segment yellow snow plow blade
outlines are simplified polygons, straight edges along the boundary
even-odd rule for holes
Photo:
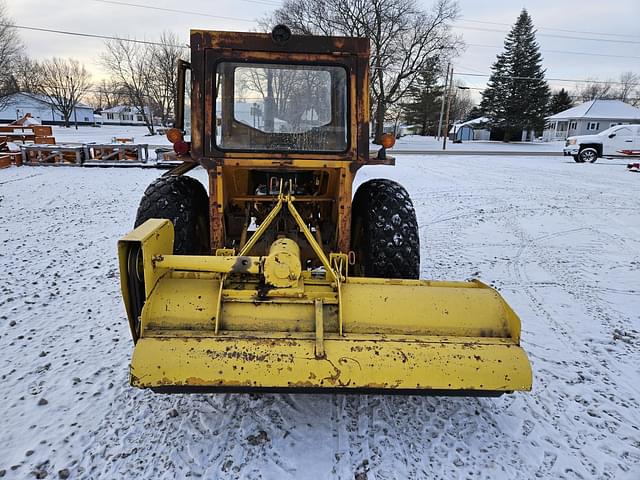
[[[492,395],[531,389],[532,373],[526,354],[520,346],[520,320],[495,290],[479,282],[447,282],[363,278],[347,276],[347,255],[335,254],[323,258],[324,272],[301,271],[296,245],[291,239],[276,239],[267,256],[255,257],[220,250],[216,256],[172,256],[173,228],[168,220],[149,220],[119,242],[122,290],[135,344],[131,365],[131,384],[163,392],[212,390],[233,391],[318,391]]]

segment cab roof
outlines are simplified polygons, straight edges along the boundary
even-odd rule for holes
[[[272,38],[271,34],[267,33],[215,31],[201,30],[191,30],[191,50],[201,50],[209,48],[251,51],[304,53],[313,54],[334,54],[353,55],[369,57],[369,42],[367,38],[300,35],[292,35],[285,43],[276,43]]]

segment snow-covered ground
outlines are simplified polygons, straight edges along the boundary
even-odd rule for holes
[[[127,126],[105,125],[101,127],[93,127],[81,126],[76,129],[74,127],[66,128],[58,126],[53,126],[53,134],[56,139],[57,143],[110,143],[114,137],[121,138],[134,138],[135,143],[145,143],[155,146],[171,146],[165,135],[159,135],[149,136],[146,127],[136,126]],[[466,141],[458,144],[448,141],[446,149],[452,151],[499,151],[519,153],[544,152],[554,152],[561,155],[564,143],[560,141],[550,142],[513,142],[507,143],[496,141]],[[396,152],[417,150],[422,151],[442,151],[442,139],[438,140],[433,137],[426,137],[415,135],[411,135],[398,138],[392,151]],[[378,146],[372,145],[372,151],[377,150]]]
[[[564,145],[564,141],[541,142],[511,142],[507,143],[499,141],[465,141],[461,143],[454,143],[448,140],[446,144],[446,149],[452,151],[499,151],[519,153],[544,152],[557,153],[561,156]],[[398,138],[392,151],[398,152],[405,151],[441,151],[443,142],[441,138],[436,141],[436,137],[413,135],[409,135]]]
[[[79,126],[77,129],[73,126],[68,128],[57,126],[53,126],[53,135],[58,143],[110,143],[114,137],[119,138],[133,138],[135,143],[146,143],[150,145],[171,145],[165,135],[158,135],[150,136],[147,128],[143,126],[132,126],[104,125],[100,127]]]
[[[422,277],[459,280],[475,276],[497,287],[523,320],[523,344],[534,367],[534,391],[489,399],[468,398],[316,395],[157,395],[127,386],[128,361],[132,348],[119,293],[116,253],[116,239],[131,228],[139,197],[159,170],[14,167],[0,173],[0,478],[66,477],[120,479],[228,478],[463,479],[640,479],[640,213],[638,201],[640,175],[627,173],[622,162],[579,164],[561,157],[399,156],[396,167],[368,167],[360,171],[358,182],[382,176],[400,180],[411,193],[421,225]],[[196,170],[193,175],[204,179],[204,171]]]

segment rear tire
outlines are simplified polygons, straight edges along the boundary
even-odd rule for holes
[[[188,176],[170,176],[158,178],[147,187],[139,205],[135,222],[135,228],[147,220],[153,218],[169,219],[174,227],[174,253],[186,255],[210,254],[209,219],[208,195],[203,185],[197,180]]]
[[[420,270],[420,256],[418,227],[414,207],[406,190],[396,182],[384,179],[375,179],[364,183],[358,189],[352,202],[352,225],[351,248],[356,254],[356,273],[369,277],[385,278],[418,279]]]
[[[593,163],[597,160],[598,156],[598,152],[595,148],[591,147],[587,147],[582,149],[581,149],[578,155],[580,162],[584,162]]]

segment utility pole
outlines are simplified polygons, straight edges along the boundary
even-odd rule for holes
[[[275,101],[273,95],[273,69],[269,68],[268,67],[267,72],[267,96],[265,100],[264,107],[264,129],[266,132],[273,133],[275,126],[274,120],[275,114]]]
[[[453,66],[450,72],[449,86],[447,94],[447,103],[446,118],[444,128],[445,126],[445,131],[443,137],[443,150],[446,150],[446,143],[448,134],[449,124],[449,120],[451,101],[452,94],[453,72]]]
[[[438,141],[442,133],[442,125],[444,113],[444,109],[446,100],[445,95],[446,97],[446,92],[448,88],[449,75],[449,71],[451,67],[450,62],[447,66],[447,71],[445,81],[445,86],[442,95],[441,109],[439,119],[438,129],[436,139]]]

